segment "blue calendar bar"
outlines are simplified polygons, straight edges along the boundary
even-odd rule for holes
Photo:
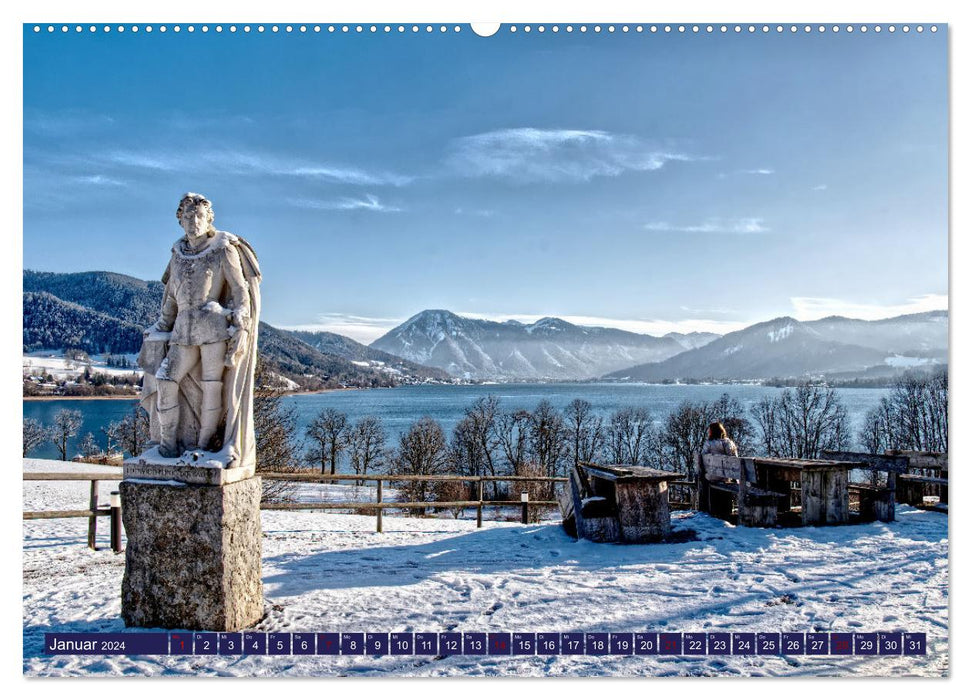
[[[280,656],[315,655],[348,656],[383,656],[532,655],[545,656],[568,655],[650,655],[671,657],[747,655],[776,656],[927,655],[926,633],[898,632],[816,632],[802,633],[780,632],[487,632],[366,632],[320,633],[258,632],[248,631],[239,633],[186,632],[158,633],[45,633],[45,653],[49,655],[257,655]]]

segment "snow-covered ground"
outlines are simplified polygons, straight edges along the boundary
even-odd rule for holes
[[[49,374],[59,381],[76,379],[82,375],[87,367],[92,373],[113,376],[141,376],[142,371],[134,365],[138,356],[133,354],[122,355],[133,366],[126,368],[107,365],[106,356],[100,355],[91,355],[89,362],[71,359],[64,357],[63,352],[56,350],[43,350],[23,354],[23,373],[35,376],[43,376]]]
[[[782,530],[742,529],[697,513],[674,513],[674,528],[695,530],[698,540],[674,544],[625,546],[573,541],[557,524],[523,525],[487,521],[478,531],[473,520],[385,517],[383,534],[374,533],[374,517],[316,512],[263,511],[263,573],[268,613],[257,629],[268,631],[618,631],[909,631],[927,633],[928,655],[917,657],[619,657],[183,657],[46,657],[42,650],[44,632],[121,632],[119,592],[125,559],[108,550],[107,522],[100,528],[98,553],[86,549],[86,519],[23,522],[24,673],[28,675],[372,676],[541,675],[940,676],[948,674],[948,516],[900,506],[896,523]],[[87,482],[24,482],[24,509],[83,508],[87,501]],[[25,471],[78,470],[77,464],[24,460]],[[113,485],[104,483],[103,500]]]

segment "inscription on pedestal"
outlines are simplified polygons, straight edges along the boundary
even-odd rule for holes
[[[225,469],[189,466],[156,464],[140,461],[136,459],[125,462],[123,469],[123,478],[128,479],[137,478],[164,481],[178,481],[183,483],[216,486],[224,485],[240,481],[255,476],[255,466]]]

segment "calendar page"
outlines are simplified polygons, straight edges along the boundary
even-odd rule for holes
[[[949,676],[948,470],[948,27],[947,23],[393,22],[234,22],[229,11],[222,22],[25,22],[23,40],[23,675],[33,677],[196,676],[806,677]]]

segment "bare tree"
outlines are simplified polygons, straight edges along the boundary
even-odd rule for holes
[[[513,473],[525,463],[528,458],[529,450],[529,440],[531,424],[531,417],[529,412],[521,410],[510,413],[501,413],[497,419],[497,433],[501,452],[505,460],[508,471]]]
[[[948,444],[948,378],[945,369],[929,374],[909,372],[895,381],[888,396],[884,397],[878,406],[868,412],[863,429],[857,439],[869,450],[879,452],[889,449],[896,449],[947,452]]]
[[[847,450],[850,443],[849,423],[846,411],[835,390],[804,382],[793,389],[786,389],[769,403],[761,402],[754,408],[753,415],[762,432],[761,444],[770,455],[804,459],[817,458],[821,450]]]
[[[482,397],[465,410],[465,414],[453,431],[450,446],[450,459],[454,473],[472,476],[496,476],[498,472],[499,454],[501,442],[499,401],[495,396]],[[491,486],[494,500],[498,498],[499,483],[492,481]]]
[[[64,409],[60,409],[54,414],[53,424],[50,429],[50,439],[58,450],[61,460],[67,460],[67,446],[70,439],[76,436],[82,424],[82,414],[80,410]]]
[[[611,461],[617,464],[641,465],[651,463],[657,452],[658,437],[653,427],[653,420],[649,411],[644,408],[625,407],[612,414],[606,428],[607,438],[607,453]]]
[[[258,356],[254,386],[254,422],[256,445],[257,472],[267,471],[276,472],[295,471],[298,467],[301,446],[296,440],[297,415],[295,406],[285,407],[282,402],[283,394],[264,362]],[[292,482],[263,480],[262,502],[275,502],[291,500],[296,489]]]
[[[567,458],[574,466],[582,462],[594,462],[604,445],[604,433],[603,418],[594,412],[592,406],[588,401],[581,399],[574,399],[567,407],[564,412],[568,453]]]
[[[386,435],[381,420],[374,416],[365,416],[358,421],[349,432],[348,445],[351,466],[356,474],[366,475],[369,471],[373,472],[380,469],[384,464],[384,458]]]
[[[661,439],[667,456],[675,471],[687,474],[689,478],[694,477],[695,467],[693,455],[700,452],[707,438],[707,431],[709,423],[709,414],[705,405],[684,401],[667,418],[661,433]]]
[[[529,444],[531,457],[539,466],[547,476],[559,476],[563,459],[567,452],[566,437],[566,427],[560,414],[555,410],[550,402],[544,400],[539,403],[534,411],[529,414],[530,418]]]
[[[946,371],[942,370],[930,375],[908,372],[895,383],[889,397],[893,412],[894,442],[893,448],[943,452],[947,452],[948,440],[947,404],[948,400],[948,380]]]
[[[751,414],[761,437],[757,447],[761,454],[768,456],[778,456],[782,437],[777,434],[779,429],[779,420],[777,416],[777,402],[772,398],[765,396],[752,407]]]
[[[750,454],[754,445],[754,429],[752,423],[745,417],[746,413],[744,408],[738,400],[725,393],[717,400],[707,405],[708,423],[721,422],[725,428],[729,438],[735,443],[741,455]]]
[[[485,472],[492,476],[496,476],[496,453],[499,443],[497,421],[499,414],[499,398],[491,395],[477,399],[470,407],[465,410],[465,419],[468,423],[469,436],[475,441],[482,459]]]
[[[109,448],[113,445],[117,445],[125,452],[133,456],[142,452],[150,439],[150,420],[147,412],[136,402],[132,407],[132,411],[125,415],[121,421],[113,422],[104,430]]]
[[[444,432],[438,422],[426,416],[414,423],[405,434],[400,437],[399,447],[393,462],[393,468],[396,474],[403,475],[430,476],[446,473],[448,466],[448,447]],[[438,492],[429,481],[407,481],[400,489],[410,501],[416,502],[427,501]]]
[[[29,453],[41,445],[49,441],[50,434],[40,421],[30,418],[23,419],[23,457],[27,457]]]
[[[522,492],[528,493],[530,501],[552,500],[554,492],[553,483],[540,481],[526,481],[522,482],[515,482],[515,493],[513,500],[517,499]],[[524,477],[545,477],[544,471],[541,466],[535,463],[529,462],[521,464],[514,475]],[[541,507],[529,507],[529,522],[538,522],[542,516]]]
[[[320,463],[322,475],[327,473],[327,464],[330,464],[330,474],[336,474],[337,465],[341,454],[347,446],[348,435],[351,427],[346,414],[330,408],[321,411],[311,422],[306,431],[307,437],[314,443],[307,458]]]
[[[94,436],[90,431],[84,436],[79,444],[79,451],[82,456],[86,457],[92,457],[99,454],[101,451],[96,442]]]

